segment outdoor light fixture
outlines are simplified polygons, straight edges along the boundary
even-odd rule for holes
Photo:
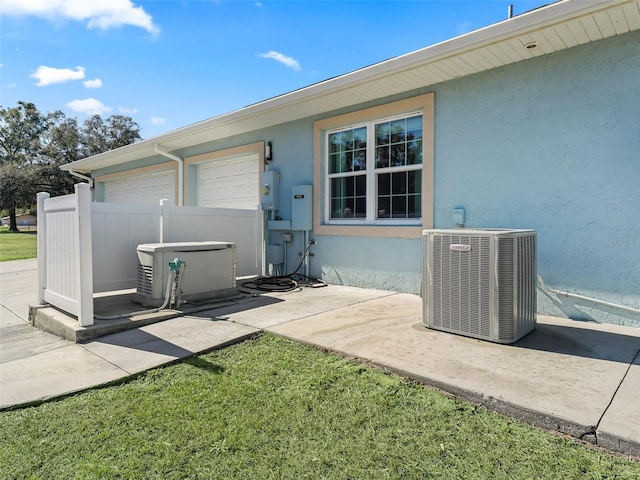
[[[523,46],[527,49],[530,50],[537,48],[538,45],[536,41],[532,41],[527,43]]]
[[[265,150],[265,161],[266,163],[270,163],[272,160],[272,142],[270,141],[268,141]]]

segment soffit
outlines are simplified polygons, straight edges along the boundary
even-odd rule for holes
[[[612,0],[608,1],[564,0],[432,46],[401,56],[216,117],[128,146],[65,165],[64,169],[86,172],[156,155],[153,146],[158,143],[162,150],[172,152],[195,145],[329,112],[488,70],[549,54],[569,48],[640,29],[640,0]],[[525,47],[535,41],[537,47],[532,49]]]

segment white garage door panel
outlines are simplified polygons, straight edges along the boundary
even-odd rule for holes
[[[251,156],[234,159],[230,161],[205,164],[199,167],[198,184],[198,205],[204,207],[235,208],[253,208],[259,204],[258,186],[259,178],[259,159],[257,154]]]
[[[171,171],[164,171],[155,173],[122,178],[105,182],[105,201],[117,203],[156,204],[162,199],[168,199],[170,204],[175,204],[175,172]]]

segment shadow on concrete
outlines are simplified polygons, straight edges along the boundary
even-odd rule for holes
[[[185,314],[200,316],[206,316],[207,312],[217,312],[221,311],[225,314],[235,313],[276,303],[283,302],[284,300],[263,295],[239,293],[236,295],[197,302],[185,302],[180,307],[180,311]],[[152,309],[154,307],[144,306],[135,301],[135,294],[130,292],[116,293],[94,298],[94,313],[96,317],[103,316],[111,316],[124,314],[134,312],[141,314],[146,310]]]
[[[119,335],[115,334],[102,337],[99,340],[100,343],[129,348],[173,357],[178,358],[192,356],[194,353],[170,342],[139,329],[128,331],[127,335]]]
[[[630,364],[638,354],[640,350],[640,337],[578,327],[544,324],[538,323],[535,330],[517,342],[512,345],[516,347],[563,354]]]
[[[261,295],[256,296],[247,296],[236,302],[228,302],[217,305],[185,306],[184,312],[192,316],[203,317],[208,317],[214,320],[226,320],[226,316],[233,314],[278,303],[284,302],[284,299]]]

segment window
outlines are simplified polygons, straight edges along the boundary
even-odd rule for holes
[[[313,151],[314,165],[314,233],[320,235],[359,236],[407,238],[420,238],[424,228],[433,228],[433,181],[434,93],[426,93],[421,95],[314,121]]]
[[[421,113],[397,118],[386,119],[335,131],[327,131],[327,163],[329,210],[329,221],[351,220],[366,223],[420,223],[422,186],[422,157],[423,117]]]

